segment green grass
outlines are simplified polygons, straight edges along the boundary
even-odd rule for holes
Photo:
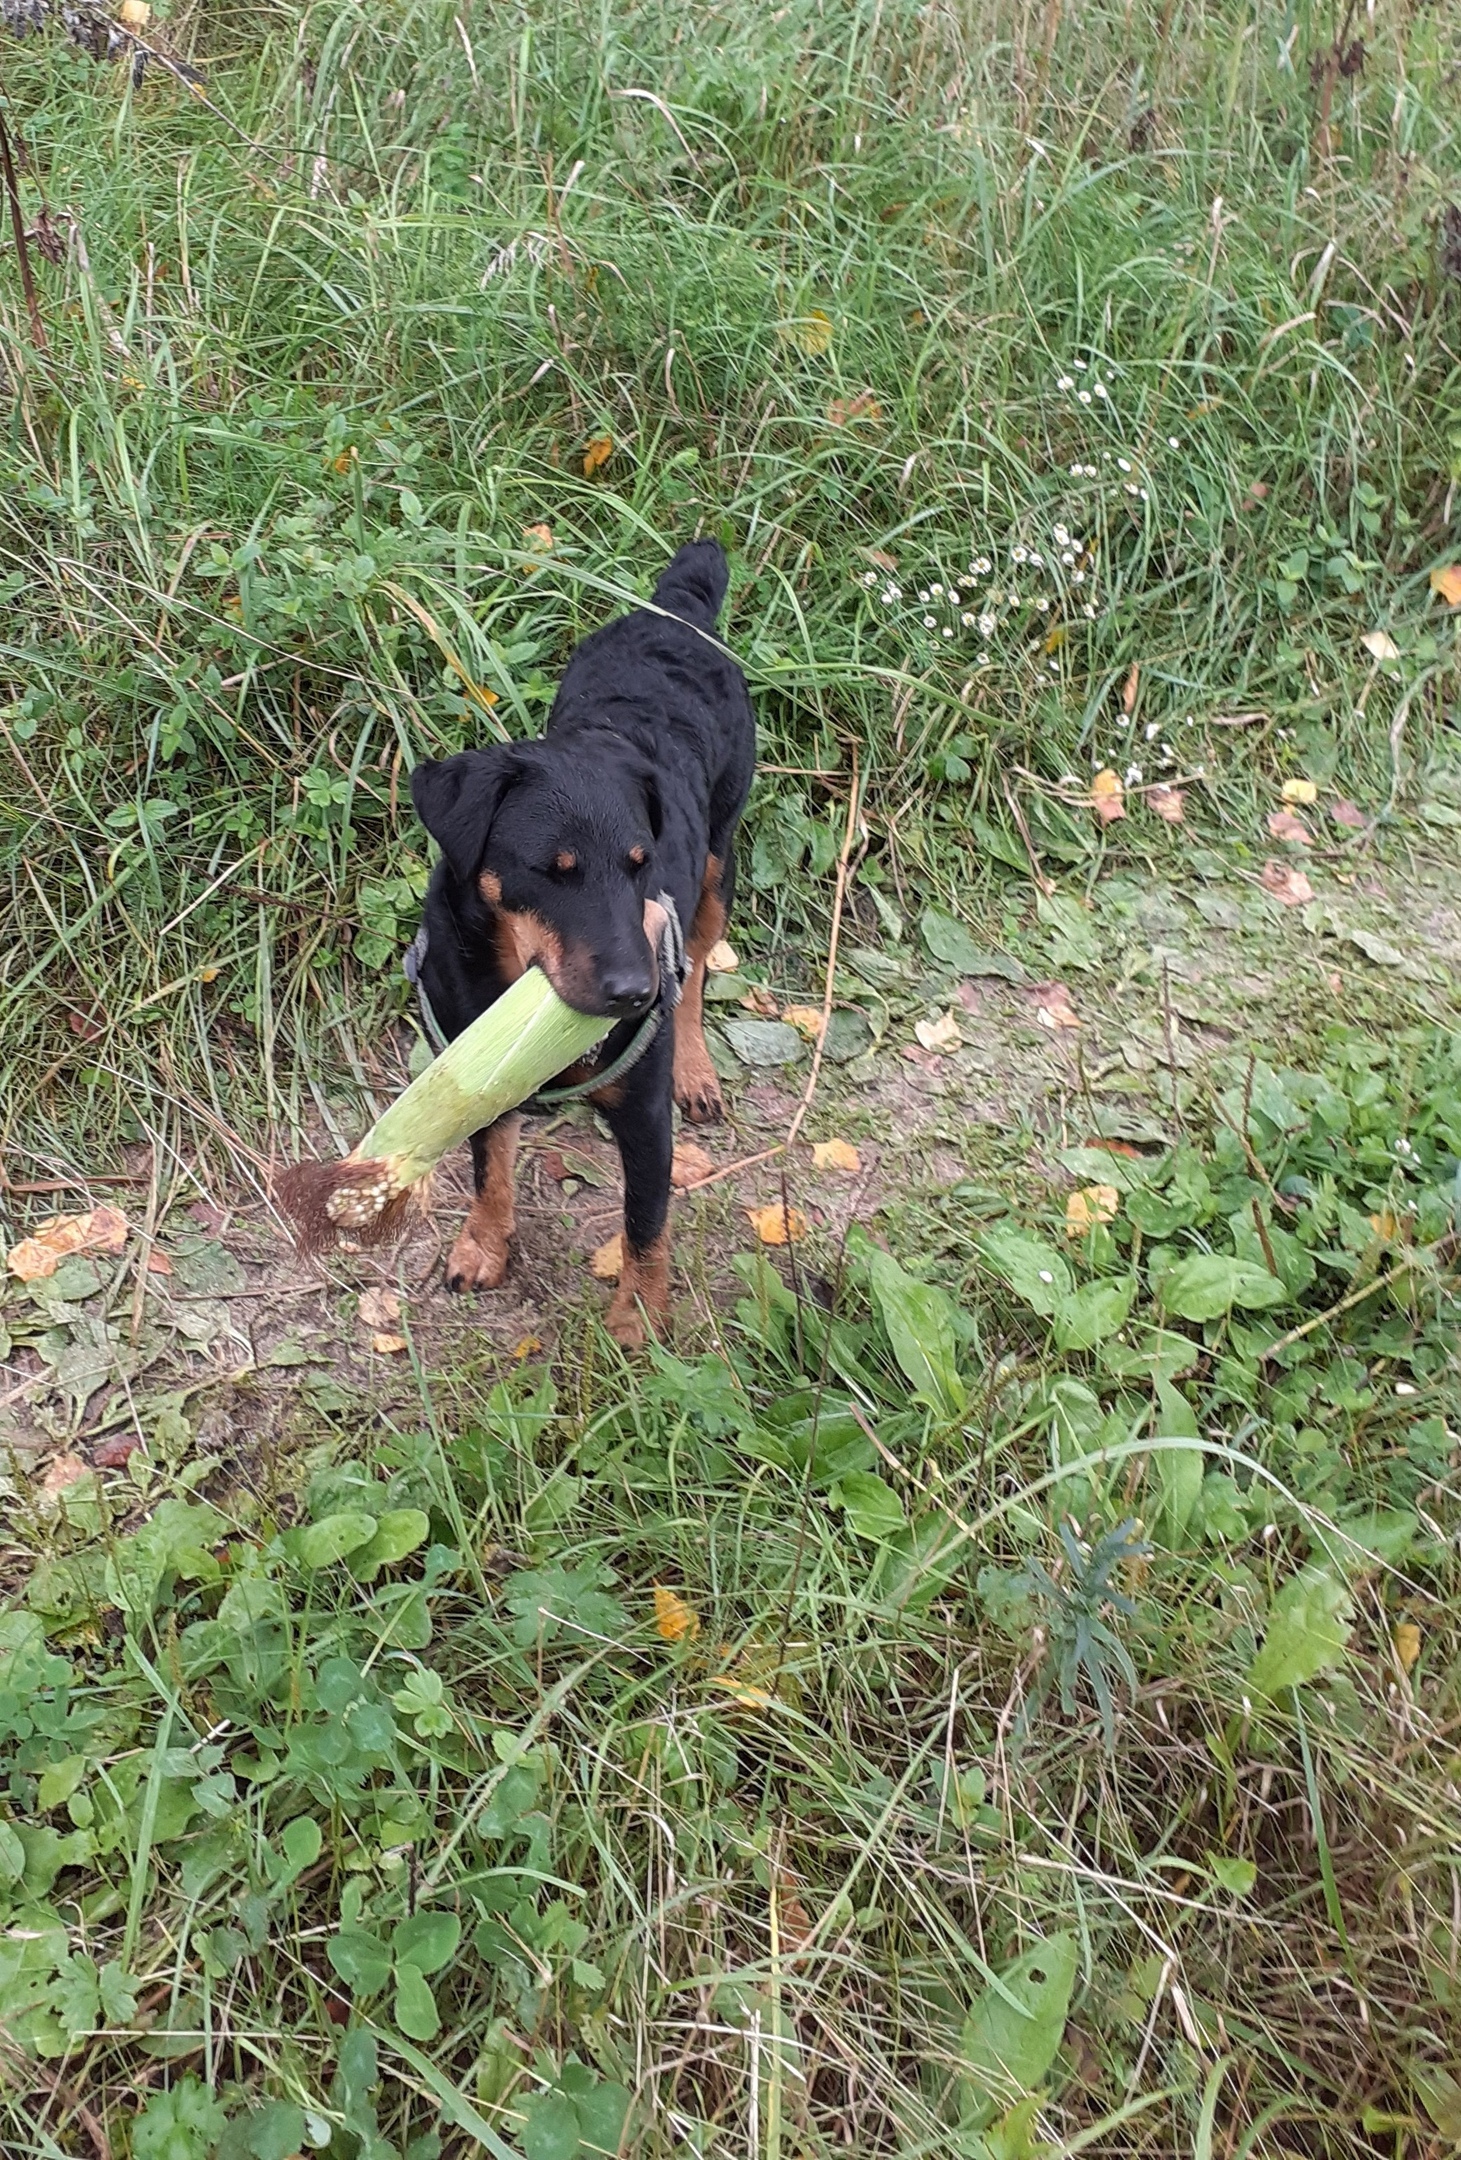
[[[7,1390],[54,1369],[50,1440],[95,1450],[94,1359],[145,1445],[48,1497],[10,1481],[0,1642],[0,2147],[25,2159],[264,2160],[512,2152],[755,2155],[1429,2155],[1457,2136],[1454,1178],[1461,1140],[1452,992],[1438,968],[1328,983],[1373,883],[1403,932],[1455,869],[1455,633],[1428,576],[1453,558],[1460,289],[1440,233],[1458,150],[1446,11],[1377,5],[1360,73],[1324,82],[1330,13],[1187,5],[485,10],[278,5],[176,12],[167,31],[207,71],[206,103],[155,71],[133,92],[60,40],[3,41],[5,109],[66,248],[36,265],[50,354],[31,349],[12,252],[0,253],[0,367],[11,393],[0,465],[0,1142],[18,1186],[130,1168],[192,1294],[227,1311],[238,1268],[168,1213],[202,1190],[251,1206],[279,1156],[358,1131],[399,1082],[400,966],[428,864],[403,781],[418,755],[540,725],[565,653],[698,529],[731,549],[729,636],[752,678],[764,744],[735,937],[749,979],[818,990],[853,760],[866,816],[838,993],[890,1032],[951,1001],[959,968],[911,927],[931,904],[1141,1029],[1035,1101],[1032,1056],[959,1078],[1002,1099],[1002,1127],[973,1130],[956,1092],[920,1133],[968,1174],[910,1169],[874,1225],[912,1274],[828,1233],[737,1287],[709,1237],[694,1254],[704,1316],[671,1356],[626,1368],[586,1314],[563,1313],[553,1370],[413,1335],[413,1383],[372,1393],[331,1368],[201,1368],[121,1264],[83,1260],[3,1301]],[[1279,781],[1301,773],[1374,815],[1296,931],[1254,893]],[[1175,984],[1218,1008],[1228,1050],[1175,1055],[1168,946],[1201,928],[1262,985]],[[1180,831],[1137,810],[1100,834],[1078,798],[1099,765],[1190,779]],[[886,1142],[877,1058],[825,1119]],[[1115,1220],[1067,1240],[1068,1183],[1118,1185]],[[1070,1154],[1141,1112],[1145,1157]],[[687,1602],[699,1629],[673,1641],[655,1624],[655,1586]],[[6,1194],[6,1245],[61,1197]],[[1037,903],[1027,845],[1060,887]]]

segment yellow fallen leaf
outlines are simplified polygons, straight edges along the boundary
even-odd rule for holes
[[[555,543],[552,529],[547,523],[535,523],[523,526],[523,536],[530,549],[537,554],[544,555],[553,550]],[[524,575],[535,576],[541,566],[537,561],[524,565]]]
[[[372,1349],[383,1355],[396,1355],[406,1351],[409,1346],[405,1336],[392,1332],[377,1332],[372,1335]]]
[[[1461,563],[1435,568],[1430,574],[1429,582],[1431,589],[1451,607],[1461,607]]]
[[[613,455],[614,445],[612,437],[607,434],[590,440],[583,456],[583,472],[586,477],[590,477],[602,467]]]
[[[1124,790],[1122,781],[1114,770],[1107,768],[1097,772],[1093,779],[1091,789],[1091,804],[1101,825],[1108,825],[1125,817]]]
[[[742,1707],[757,1710],[765,1710],[771,1707],[774,1699],[771,1692],[763,1688],[729,1676],[716,1676],[711,1679],[711,1685],[722,1690]]]
[[[622,1272],[622,1235],[617,1233],[593,1252],[590,1259],[590,1270],[596,1278],[606,1281],[616,1281]]]
[[[1300,869],[1271,858],[1264,865],[1260,873],[1260,882],[1264,889],[1286,906],[1297,906],[1306,904],[1314,898],[1313,888],[1306,874]]]
[[[1318,799],[1318,785],[1310,779],[1294,776],[1283,783],[1281,791],[1283,802],[1292,807],[1311,807]]]
[[[671,1182],[673,1186],[683,1190],[714,1174],[715,1164],[706,1150],[695,1143],[681,1140],[675,1143],[672,1158]]]
[[[515,1361],[520,1362],[542,1351],[543,1345],[541,1339],[534,1335],[525,1335],[514,1344],[511,1354]]]
[[[777,1247],[801,1241],[807,1236],[807,1217],[797,1208],[787,1208],[779,1201],[762,1208],[746,1210],[748,1218],[760,1242],[769,1246]]]
[[[785,333],[803,352],[813,356],[820,356],[829,350],[833,335],[833,323],[822,309],[813,308],[804,316],[794,319],[785,328]]]
[[[656,1630],[662,1639],[671,1643],[688,1639],[693,1640],[699,1633],[701,1624],[699,1616],[688,1602],[676,1591],[657,1584],[652,1588]]]
[[[1140,674],[1139,664],[1133,663],[1125,682],[1122,697],[1122,712],[1129,715],[1134,711],[1139,686]]]
[[[1179,788],[1163,785],[1151,787],[1145,798],[1148,807],[1163,820],[1173,826],[1183,824],[1185,817],[1185,792]]]
[[[359,1316],[364,1325],[373,1329],[390,1329],[400,1318],[400,1299],[396,1293],[386,1288],[370,1288],[361,1295],[358,1307]]]
[[[1269,813],[1267,820],[1267,828],[1270,835],[1284,841],[1303,846],[1311,846],[1311,834],[1301,819],[1288,808]]]
[[[206,966],[199,971],[198,981],[203,984],[209,984],[218,979],[221,972],[220,968],[216,966]]]
[[[738,955],[728,942],[721,940],[712,947],[706,958],[706,968],[711,973],[734,973],[739,965]]]
[[[1097,1184],[1071,1193],[1067,1200],[1065,1221],[1066,1235],[1072,1239],[1080,1238],[1094,1227],[1111,1223],[1119,1209],[1119,1191],[1111,1185]]]
[[[794,1028],[809,1041],[816,1042],[822,1031],[822,1013],[820,1008],[794,1005],[784,1008],[780,1016],[782,1020]]]
[[[841,427],[861,421],[873,424],[880,423],[883,416],[879,401],[869,392],[864,392],[850,400],[834,399],[828,407],[828,421],[834,427]]]
[[[1067,626],[1058,623],[1050,631],[1044,641],[1042,650],[1045,655],[1051,655],[1066,644],[1068,636]]]
[[[1400,659],[1400,651],[1394,640],[1387,632],[1378,629],[1365,634],[1361,639],[1362,646],[1376,659],[1383,662],[1394,661]]]
[[[943,1053],[961,1048],[962,1039],[956,1020],[951,1012],[947,1012],[932,1020],[920,1020],[915,1025],[914,1034],[924,1049],[934,1052]]]
[[[104,1206],[81,1214],[53,1217],[12,1249],[7,1258],[8,1270],[23,1281],[39,1280],[54,1274],[62,1258],[83,1254],[121,1253],[127,1241],[128,1229],[126,1217],[117,1209]]]
[[[1401,1230],[1400,1219],[1394,1211],[1387,1207],[1369,1215],[1369,1222],[1377,1237],[1383,1242],[1394,1242],[1399,1239]]]
[[[1418,1660],[1422,1644],[1421,1630],[1413,1622],[1400,1622],[1393,1631],[1393,1642],[1397,1658],[1404,1673],[1408,1676]]]
[[[813,1145],[813,1165],[820,1169],[831,1168],[851,1174],[859,1173],[862,1166],[857,1148],[839,1137]]]
[[[125,28],[134,32],[140,32],[146,29],[151,17],[151,7],[146,0],[123,0],[118,12],[118,22]]]

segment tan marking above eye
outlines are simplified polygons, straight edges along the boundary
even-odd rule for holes
[[[645,849],[641,846],[635,846],[629,850],[629,861],[637,867],[643,866],[647,858]]]
[[[560,850],[554,858],[555,868],[561,872],[569,872],[577,867],[577,856],[571,850]]]

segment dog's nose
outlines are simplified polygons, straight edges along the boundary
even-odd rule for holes
[[[606,971],[601,978],[600,987],[606,1011],[619,1018],[630,1018],[648,1009],[654,994],[654,984],[648,969],[621,968]]]

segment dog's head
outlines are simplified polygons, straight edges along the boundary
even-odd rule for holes
[[[460,886],[474,889],[492,910],[498,960],[509,979],[536,963],[565,1002],[581,1012],[625,1019],[646,1011],[659,992],[657,950],[646,930],[646,909],[654,884],[654,851],[662,826],[661,800],[653,771],[627,743],[588,743],[581,737],[561,748],[551,740],[489,747],[422,764],[410,776],[416,810]]]

